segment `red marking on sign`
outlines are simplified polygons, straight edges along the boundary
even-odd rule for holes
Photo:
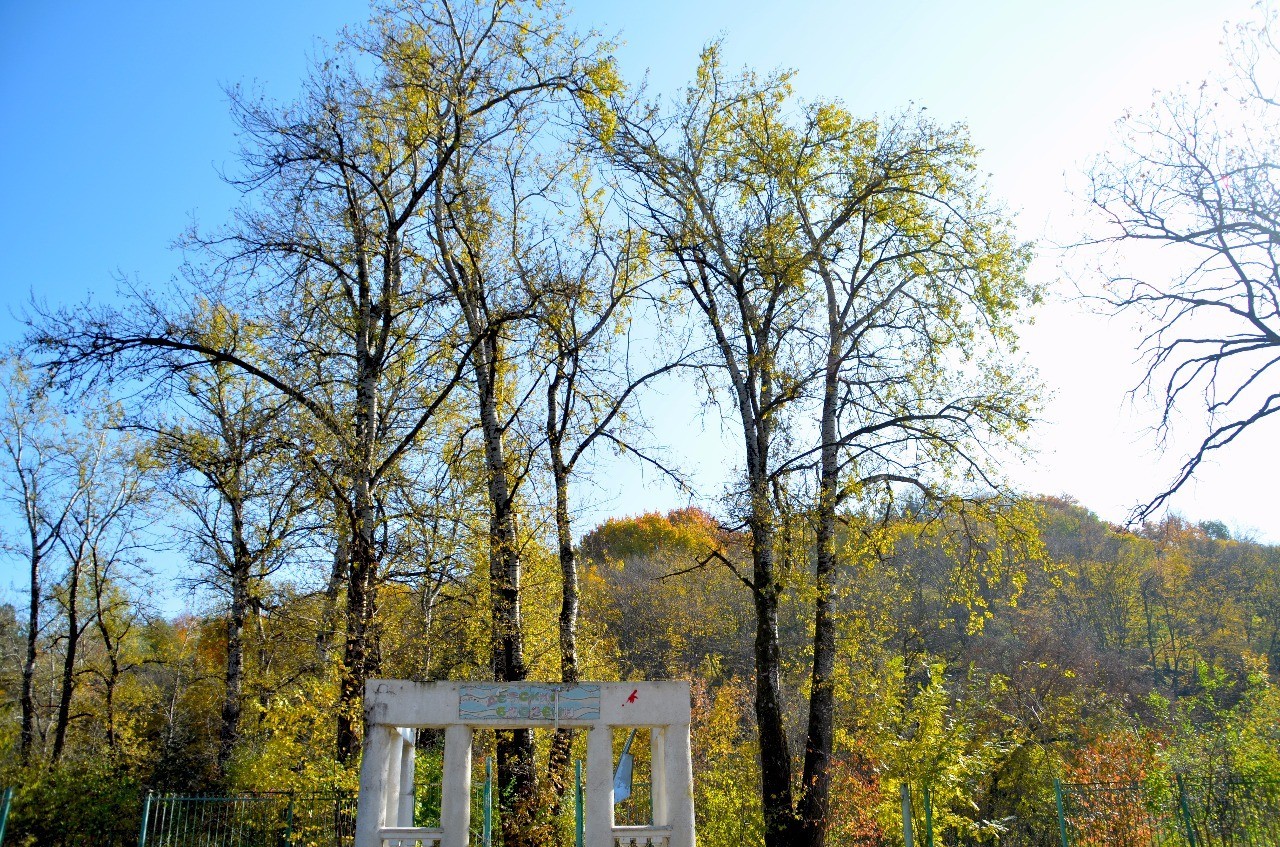
[[[633,690],[633,691],[624,703],[624,705],[632,703],[636,701],[638,694],[638,690]]]

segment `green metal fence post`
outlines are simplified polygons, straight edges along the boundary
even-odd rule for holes
[[[146,847],[149,816],[154,792],[148,789],[144,802],[139,839],[139,847]],[[3,829],[0,827],[0,843],[3,839]],[[7,809],[8,805],[6,796],[5,812],[7,817]]]
[[[1185,826],[1187,839],[1189,847],[1196,847],[1197,843],[1194,827],[1187,799],[1184,781],[1182,774],[1175,774],[1178,791],[1181,815]]]
[[[285,847],[291,847],[293,826],[294,806],[294,795],[291,791],[288,796],[288,803],[286,813]]]
[[[1054,778],[1053,782],[1055,795],[1055,800],[1060,833],[1061,847],[1070,847],[1064,809],[1063,797],[1061,784],[1059,779]]]
[[[578,759],[575,763],[575,847],[584,847],[584,803],[582,773],[582,761]]]
[[[902,814],[902,826],[904,847],[913,847],[912,810],[910,787],[908,783],[904,781],[900,786]]]
[[[492,757],[485,757],[485,781],[483,795],[483,810],[482,839],[483,847],[492,847],[492,779],[493,761]]]
[[[0,845],[3,845],[7,823],[14,791],[14,787],[9,787],[4,790],[2,799],[0,799]]]
[[[932,821],[931,791],[927,783],[922,789],[923,795],[925,818],[926,847],[934,847]]]

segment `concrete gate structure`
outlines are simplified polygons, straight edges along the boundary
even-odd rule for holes
[[[547,683],[483,683],[370,680],[365,689],[366,733],[358,799],[355,847],[469,847],[473,731],[479,729],[578,727],[588,729],[584,819],[584,847],[695,847],[692,773],[689,735],[690,694],[687,682]],[[651,784],[652,822],[651,826],[615,826],[613,815],[613,733],[615,728],[649,728],[651,740]],[[414,729],[443,728],[445,739],[440,828],[414,827]]]

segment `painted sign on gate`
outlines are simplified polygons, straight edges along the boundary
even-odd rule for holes
[[[600,685],[565,685],[530,683],[485,683],[462,686],[459,693],[458,718],[464,722],[523,720],[571,721],[599,719],[600,714]]]

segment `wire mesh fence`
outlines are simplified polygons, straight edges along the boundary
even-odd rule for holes
[[[1186,816],[1189,828],[1195,840],[1195,847],[1280,847],[1280,781],[1263,781],[1229,778],[1225,779],[1187,779],[1183,781],[1187,807]]]
[[[349,847],[354,841],[356,799],[355,795],[297,795],[283,792],[232,796],[147,795],[138,847]]]
[[[1061,785],[1058,798],[1063,847],[1186,847],[1185,832],[1179,832],[1178,819],[1170,814],[1169,800],[1155,784],[1150,792],[1140,783],[1078,783]]]
[[[616,826],[649,826],[653,824],[650,785],[648,781],[634,780],[630,796],[626,799],[615,803],[614,810],[614,822]]]
[[[1056,787],[1062,847],[1280,847],[1280,781],[1264,781],[1236,778],[1196,779],[1179,776],[1171,779],[1153,778],[1141,783],[1089,783],[1061,784]]]

